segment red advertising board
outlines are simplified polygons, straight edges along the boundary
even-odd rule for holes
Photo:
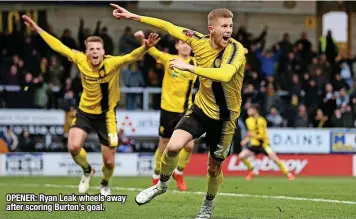
[[[353,162],[352,155],[342,155],[328,154],[326,155],[279,155],[280,159],[283,160],[289,170],[296,175],[309,176],[353,176]],[[184,171],[185,175],[196,176],[207,175],[207,164],[208,158],[207,154],[195,154],[191,157],[191,161]],[[245,176],[248,172],[247,167],[239,160],[237,155],[232,155],[223,162],[223,171],[225,176]],[[272,161],[268,159],[268,157],[259,155],[250,159],[251,161],[259,171],[260,175],[276,175],[274,176],[282,175],[277,165]]]

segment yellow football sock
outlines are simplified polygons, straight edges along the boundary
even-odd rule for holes
[[[108,185],[109,180],[112,176],[115,168],[115,166],[112,168],[107,168],[103,163],[102,168],[102,173],[103,173],[102,177],[101,184],[105,186],[106,185]]]
[[[178,171],[184,172],[183,171],[188,164],[190,160],[192,153],[187,151],[183,148],[180,152],[179,154],[179,158],[178,167],[177,166]]]
[[[173,157],[169,157],[167,154],[167,153],[166,149],[163,153],[161,161],[160,179],[162,181],[168,181],[174,170],[177,166],[178,162],[178,156]]]
[[[211,177],[209,173],[207,175],[207,192],[206,199],[211,200],[213,200],[217,194],[219,190],[220,186],[222,183],[223,179],[223,175],[222,170],[219,175],[216,177]]]
[[[250,169],[250,171],[254,169],[254,167],[250,161],[251,160],[245,159],[241,159],[241,160],[247,167],[249,171]]]
[[[161,174],[160,173],[161,166],[161,162],[162,154],[158,148],[157,149],[155,152],[154,157],[155,164],[154,162],[154,173],[157,175]]]
[[[286,175],[288,174],[288,170],[284,163],[284,161],[283,163],[280,159],[278,162],[277,160],[277,164],[282,172]]]
[[[91,171],[91,167],[89,163],[88,162],[87,158],[87,154],[84,148],[81,148],[80,153],[78,155],[74,156],[72,156],[74,161],[75,161],[75,163],[79,165],[83,169],[84,173],[90,173]]]

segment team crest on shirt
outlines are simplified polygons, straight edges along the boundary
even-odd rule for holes
[[[100,78],[101,77],[105,76],[105,71],[104,70],[100,70],[99,73]]]
[[[178,73],[175,71],[174,71],[172,76],[173,78],[177,78],[178,77]]]
[[[216,59],[214,62],[215,67],[219,68],[221,65],[221,59]]]
[[[195,34],[194,33],[193,31],[188,29],[184,29],[183,32],[186,36],[191,37]]]

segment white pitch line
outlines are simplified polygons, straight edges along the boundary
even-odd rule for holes
[[[277,196],[259,195],[247,194],[231,193],[227,193],[221,192],[223,193],[218,193],[219,196],[240,197],[262,198],[265,199],[278,199],[291,200],[300,201],[323,202],[330,203],[347,204],[356,205],[356,201],[351,201],[337,200],[317,198],[292,197],[286,196]],[[59,188],[71,188],[75,189],[79,186],[74,185],[70,185],[50,184],[16,184],[0,183],[0,187],[4,187],[8,186],[11,187],[36,187]],[[136,188],[116,187],[109,187],[114,190],[125,191],[136,191],[138,192],[143,190],[143,188]],[[205,192],[193,192],[189,191],[183,192],[176,190],[168,190],[169,192],[183,194],[204,195],[207,193]],[[94,189],[100,189],[100,187],[98,186],[92,186],[89,188]]]

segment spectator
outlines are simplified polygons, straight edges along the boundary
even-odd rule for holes
[[[299,128],[305,127],[309,127],[309,123],[308,116],[307,112],[306,107],[305,105],[300,105],[298,110],[298,114],[295,119],[294,123],[294,127],[301,127]]]
[[[59,63],[57,58],[56,56],[52,56],[51,59],[48,71],[48,82],[54,85],[55,86],[61,86],[61,74],[62,74],[64,70],[63,66]]]
[[[331,117],[333,114],[337,106],[336,103],[336,96],[333,89],[333,87],[330,83],[326,85],[324,95],[322,99],[321,109],[325,112],[326,116]]]
[[[349,101],[349,97],[346,93],[346,89],[345,88],[341,88],[339,92],[336,95],[336,104],[338,108],[342,107],[346,107],[344,106],[348,105]]]
[[[104,49],[106,54],[113,55],[114,51],[114,44],[112,38],[108,33],[108,29],[107,27],[103,27],[101,32],[100,36],[103,40],[104,44]]]
[[[261,68],[262,78],[273,76],[275,72],[275,65],[278,61],[280,56],[280,51],[278,46],[276,43],[276,47],[277,49],[274,55],[272,51],[273,50],[268,50],[262,55],[261,51],[259,48],[256,52],[256,54],[259,59],[261,63]]]
[[[355,122],[355,117],[352,111],[352,107],[349,105],[342,107],[341,112],[342,112],[343,122],[342,127],[348,128],[352,128],[354,126]]]
[[[316,86],[316,82],[313,80],[311,80],[310,79],[308,88],[306,90],[305,101],[305,105],[312,110],[316,109],[318,106],[318,96],[319,98],[318,92],[318,88]]]
[[[274,127],[282,127],[283,125],[283,119],[279,113],[276,107],[272,106],[274,107],[271,107],[270,112],[267,116],[266,119],[269,125],[269,126]]]
[[[267,87],[267,91],[265,96],[266,102],[265,106],[265,110],[267,113],[272,106],[278,106],[280,103],[280,99],[276,92],[274,87],[272,83],[268,83]]]
[[[22,134],[20,135],[19,140],[19,146],[17,150],[15,151],[20,152],[35,152],[35,144],[32,139],[28,130],[26,129],[24,129]]]
[[[333,38],[332,35],[332,31],[330,30],[328,30],[326,38],[325,36],[322,36],[319,40],[319,54],[325,54],[327,58],[329,63],[331,63],[331,64],[335,62],[335,59],[338,54],[338,49],[337,44]]]
[[[123,80],[126,87],[141,87],[145,86],[144,80],[142,74],[142,72],[138,69],[137,64],[138,63],[134,63],[130,65],[129,64],[129,68],[124,70],[122,73]],[[127,96],[127,109],[130,110],[135,110],[137,107],[137,103],[138,97],[142,94],[134,93],[128,93]]]
[[[333,82],[331,82],[335,91],[339,91],[342,88],[346,88],[348,91],[349,87],[348,84],[342,79],[340,73],[336,73],[334,78],[335,79],[331,81]]]
[[[290,91],[292,95],[296,95],[300,97],[301,96],[302,88],[301,84],[300,83],[299,76],[296,74],[295,73],[292,77],[292,85],[290,89]]]
[[[39,77],[33,79],[33,85],[35,86],[34,97],[34,103],[36,108],[40,108],[43,109],[48,108],[49,100],[50,95],[51,97],[51,90],[48,85],[48,84],[44,82],[43,76],[40,75]]]
[[[10,68],[10,74],[8,74],[5,80],[5,84],[8,85],[20,85],[20,76],[18,74],[18,67],[17,69],[16,65],[12,65]]]
[[[324,115],[323,111],[320,109],[319,108],[316,112],[316,114],[314,118],[313,125],[313,127],[317,128],[330,127],[329,120],[328,116]]]
[[[78,33],[79,50],[83,52],[86,50],[85,41],[91,34],[91,32],[89,28],[84,28],[84,21],[81,17],[80,19],[80,23]]]
[[[78,49],[78,48],[74,39],[72,36],[71,32],[67,27],[63,32],[62,37],[61,35],[60,41],[65,45],[71,49]],[[66,57],[62,56],[62,64],[64,68],[64,71],[62,77],[62,83],[64,83],[65,79],[69,77],[71,70],[72,66],[72,62],[67,59]]]
[[[140,46],[140,44],[137,40],[132,32],[132,30],[130,27],[126,27],[123,34],[120,39],[119,44],[119,54],[127,54],[131,52]]]
[[[344,125],[344,120],[342,116],[341,111],[340,109],[336,109],[333,116],[332,115],[331,122],[333,127],[343,127]]]
[[[311,54],[312,44],[309,40],[306,32],[302,32],[299,40],[296,41],[294,45],[298,47],[299,47],[301,58],[301,62],[306,64],[310,64],[311,58]]]

